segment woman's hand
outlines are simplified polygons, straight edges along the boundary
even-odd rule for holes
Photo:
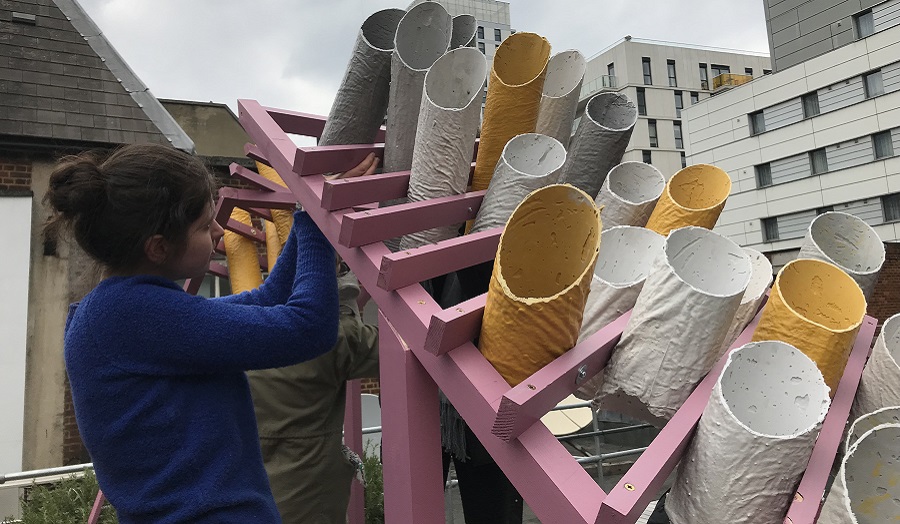
[[[367,176],[373,174],[376,170],[379,164],[380,159],[374,155],[376,153],[370,153],[362,162],[355,167],[343,173],[339,173],[331,175],[326,175],[325,179],[330,180]]]

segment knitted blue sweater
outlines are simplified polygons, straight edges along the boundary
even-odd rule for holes
[[[253,406],[244,370],[280,367],[310,359],[328,351],[335,344],[338,328],[338,306],[333,249],[306,213],[297,212],[291,233],[276,267],[260,289],[216,300],[189,295],[169,279],[151,276],[111,277],[102,281],[70,314],[65,337],[65,358],[79,430],[93,461],[99,484],[117,511],[121,523],[260,523],[281,522],[263,467]]]

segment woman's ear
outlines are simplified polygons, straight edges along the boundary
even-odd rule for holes
[[[154,234],[145,241],[144,248],[145,255],[148,261],[155,265],[161,265],[166,261],[170,254],[171,250],[171,245],[161,234]]]

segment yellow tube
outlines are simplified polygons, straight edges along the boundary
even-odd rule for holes
[[[732,183],[727,173],[718,167],[705,164],[696,164],[678,171],[668,182],[645,227],[666,237],[671,230],[689,226],[696,226],[712,229],[715,225],[729,195]]]
[[[254,289],[262,284],[262,276],[260,271],[259,258],[255,242],[237,233],[226,230],[224,236],[224,242],[225,246],[232,292],[236,294],[245,291]],[[252,227],[252,223],[248,212],[242,209],[235,208],[231,214],[231,218]]]
[[[270,273],[273,269],[276,261],[282,249],[283,245],[279,239],[279,234],[274,223],[267,220],[265,220],[264,225],[266,236],[267,267]]]
[[[293,221],[293,216],[292,212],[288,210],[275,209],[271,211],[280,246],[283,247],[287,240]],[[256,162],[257,170],[261,176],[284,187],[288,187],[274,168],[260,162]],[[273,262],[270,262],[270,269]],[[267,235],[267,244],[268,242],[268,233]]]

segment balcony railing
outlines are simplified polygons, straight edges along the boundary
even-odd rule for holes
[[[713,86],[713,92],[722,89],[727,89],[744,84],[751,81],[753,79],[752,75],[729,73],[724,73],[714,77],[712,80]]]
[[[597,92],[604,90],[612,90],[617,89],[617,76],[603,75],[583,84],[580,97],[581,100]]]

